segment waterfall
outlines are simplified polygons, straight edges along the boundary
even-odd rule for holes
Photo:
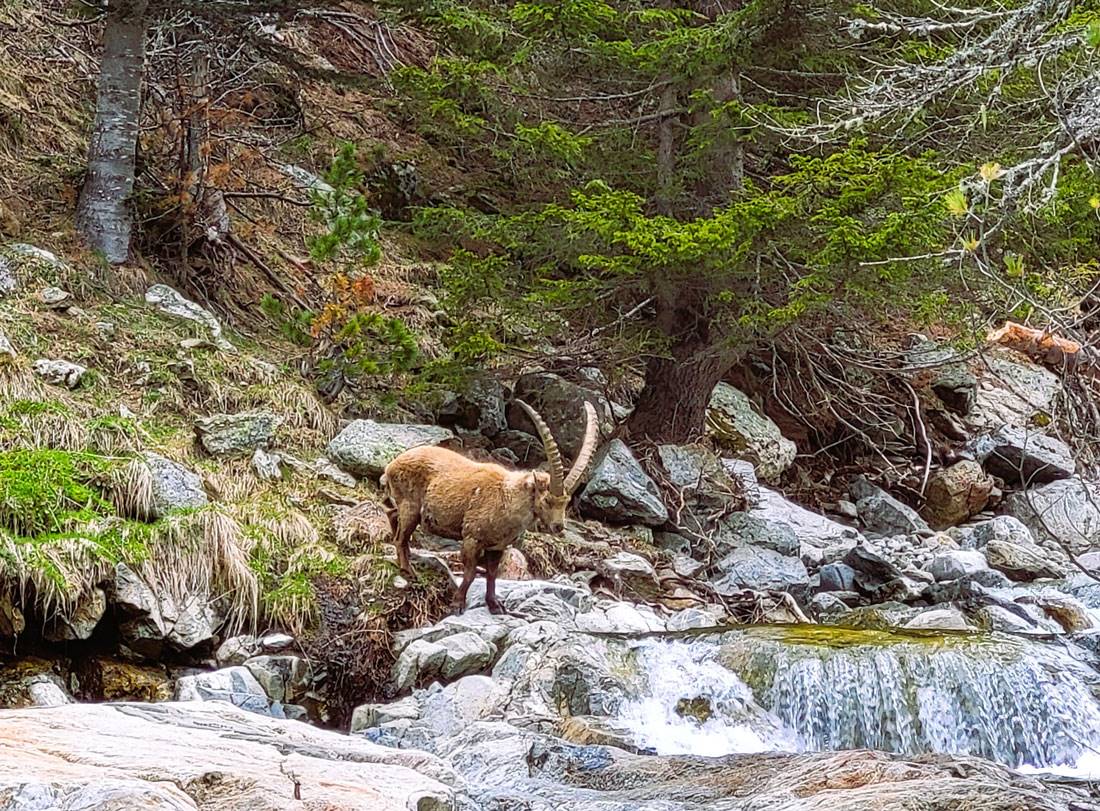
[[[710,755],[755,751],[871,748],[903,754],[930,752],[979,755],[1009,766],[1065,771],[1100,763],[1100,706],[1090,687],[1097,676],[1057,648],[1006,636],[858,631],[819,626],[769,626],[697,640],[646,640],[634,650],[640,697],[624,706],[620,719],[638,743],[664,754],[684,753]]]

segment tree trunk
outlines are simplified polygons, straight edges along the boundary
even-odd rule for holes
[[[129,199],[133,190],[141,98],[141,82],[143,74],[147,0],[109,0],[97,95],[95,123],[90,142],[87,174],[78,204],[76,227],[91,248],[102,253],[110,264],[121,264],[128,259],[132,225]]]

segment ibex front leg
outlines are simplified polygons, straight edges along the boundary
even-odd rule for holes
[[[485,552],[483,557],[486,573],[486,606],[491,614],[501,614],[506,613],[504,608],[497,598],[495,590],[497,573],[503,554],[503,550],[490,550]]]

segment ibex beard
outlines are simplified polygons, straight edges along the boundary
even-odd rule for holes
[[[516,401],[530,417],[543,443],[549,471],[512,470],[497,464],[475,462],[453,451],[435,446],[421,446],[403,452],[386,467],[382,480],[388,502],[387,509],[400,569],[410,576],[409,544],[412,534],[420,524],[435,535],[461,541],[463,577],[455,599],[455,613],[464,611],[468,591],[479,565],[484,567],[486,578],[486,607],[496,615],[504,610],[495,593],[496,574],[504,551],[519,540],[532,526],[556,535],[563,530],[566,510],[572,494],[585,475],[598,441],[596,412],[591,403],[585,402],[586,428],[583,444],[569,473],[565,474],[561,453],[545,421],[527,403]]]

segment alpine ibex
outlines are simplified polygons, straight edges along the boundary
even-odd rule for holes
[[[456,597],[456,613],[462,613],[478,564],[484,565],[486,576],[486,605],[493,614],[504,612],[495,594],[495,577],[505,548],[516,543],[528,528],[537,525],[546,532],[561,533],[569,499],[587,471],[597,443],[597,416],[592,404],[585,402],[586,430],[582,446],[569,473],[565,474],[560,450],[546,423],[527,403],[516,401],[534,424],[544,446],[549,471],[510,470],[497,464],[475,462],[453,451],[433,446],[421,446],[404,451],[386,467],[382,480],[388,499],[387,511],[401,570],[410,575],[409,540],[420,522],[432,533],[462,542],[463,579]]]

